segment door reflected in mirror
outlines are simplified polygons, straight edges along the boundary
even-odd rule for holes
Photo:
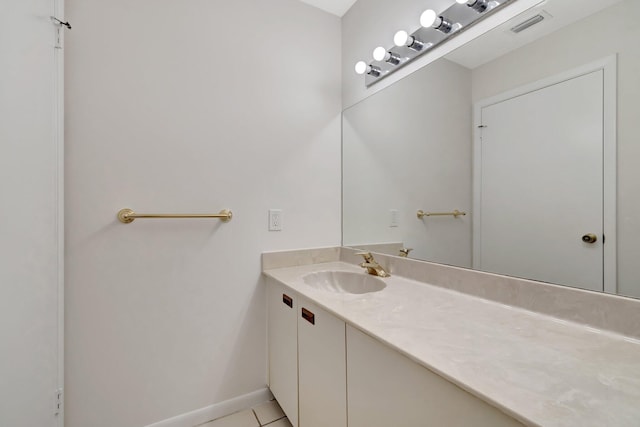
[[[640,221],[634,216],[640,206],[640,172],[635,164],[640,158],[638,100],[640,96],[640,3],[636,0],[548,0],[348,109],[343,117],[343,245],[362,249],[627,296],[640,297],[640,267],[636,266],[640,251]],[[519,32],[512,30],[524,22],[538,22]]]

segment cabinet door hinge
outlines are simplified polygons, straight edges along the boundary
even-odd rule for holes
[[[56,28],[55,42],[54,47],[57,49],[63,49],[62,38],[62,28],[64,27],[70,30],[72,28],[69,22],[65,22],[53,16],[49,16],[52,22]]]
[[[60,388],[55,391],[54,400],[54,415],[58,415],[62,412],[63,408],[64,397],[62,388]]]
[[[483,130],[488,126],[480,124],[482,125],[478,125],[477,127],[479,131],[479,136],[480,142],[483,142]]]

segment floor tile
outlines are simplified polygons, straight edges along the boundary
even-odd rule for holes
[[[282,418],[284,419],[281,419],[265,426],[266,427],[292,427],[292,425],[287,418]]]
[[[252,410],[247,410],[234,414],[209,422],[197,427],[261,427],[257,420]]]
[[[261,425],[265,425],[271,423],[286,416],[276,401],[273,400],[255,407],[253,409]]]

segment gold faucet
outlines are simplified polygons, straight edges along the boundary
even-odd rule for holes
[[[405,257],[405,258],[409,256],[409,253],[414,249],[410,248],[404,248],[399,251],[399,256],[401,257]]]
[[[367,269],[367,273],[373,275],[380,277],[390,277],[390,274],[384,270],[384,268],[378,264],[375,260],[373,256],[370,252],[364,252],[355,254],[358,255],[363,256],[364,262],[360,264],[361,267]]]

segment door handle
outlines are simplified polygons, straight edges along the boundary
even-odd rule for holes
[[[597,242],[598,240],[598,239],[597,235],[590,233],[583,236],[582,237],[582,241],[586,243],[593,244]]]
[[[315,325],[315,314],[310,311],[304,308],[302,308],[302,318],[303,318],[313,325]]]
[[[283,303],[291,308],[293,308],[293,299],[289,296],[285,294],[283,294]]]

